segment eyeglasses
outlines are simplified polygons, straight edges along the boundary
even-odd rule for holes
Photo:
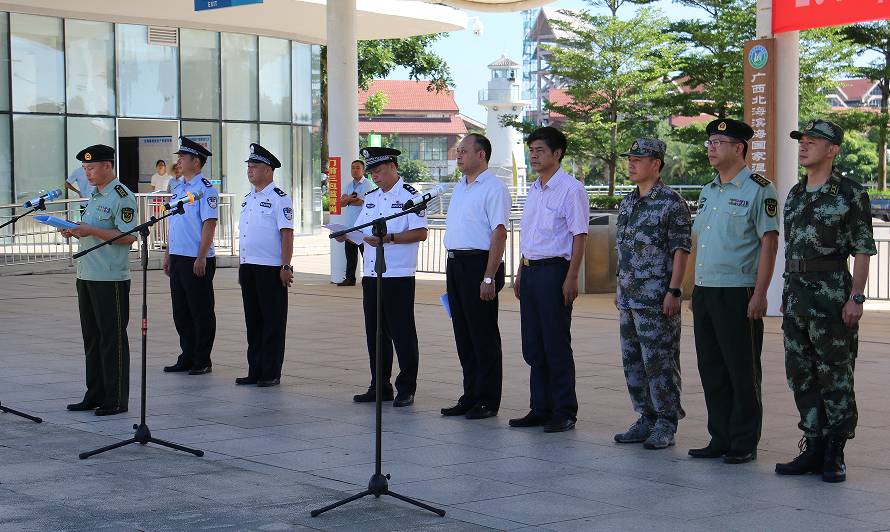
[[[713,146],[715,149],[720,147],[721,144],[740,144],[742,143],[737,141],[717,140],[706,140],[703,145],[707,148]]]

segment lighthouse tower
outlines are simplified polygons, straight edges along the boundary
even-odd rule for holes
[[[492,154],[489,166],[490,170],[509,186],[516,186],[520,192],[526,189],[526,167],[522,134],[514,128],[501,125],[501,118],[508,115],[519,117],[530,102],[522,99],[520,84],[517,78],[519,64],[503,55],[487,67],[491,70],[491,77],[486,90],[480,90],[478,103],[487,109],[486,135],[492,145]]]

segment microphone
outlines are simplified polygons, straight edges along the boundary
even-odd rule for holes
[[[25,208],[31,208],[37,206],[41,200],[47,201],[51,201],[62,196],[62,189],[55,189],[48,192],[46,192],[36,198],[30,200],[25,202],[22,207]]]
[[[179,204],[186,205],[195,203],[202,199],[204,195],[204,191],[200,191],[192,195],[192,192],[187,192],[185,197],[179,199],[171,204],[171,202],[164,203],[163,207],[165,211],[174,210],[178,208]]]
[[[446,187],[440,183],[430,191],[422,195],[420,199],[416,203],[413,199],[406,202],[402,208],[403,212],[409,210],[420,204],[425,204],[435,198],[440,196],[446,192]]]

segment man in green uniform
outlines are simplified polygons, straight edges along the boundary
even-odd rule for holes
[[[864,289],[868,276],[870,256],[876,254],[868,194],[864,187],[834,171],[833,165],[843,139],[843,130],[831,121],[814,120],[801,130],[792,132],[791,137],[799,141],[799,161],[807,176],[790,190],[784,209],[785,249],[786,263],[783,299],[783,323],[787,380],[800,414],[799,426],[804,433],[800,444],[801,454],[791,462],[776,464],[776,472],[785,476],[820,472],[825,482],[843,482],[846,477],[843,451],[846,440],[853,438],[858,416],[853,387],[853,373],[858,344],[858,323],[863,313]],[[848,257],[855,257],[852,277],[848,269]]]
[[[86,359],[86,394],[81,402],[68,405],[68,410],[77,411],[94,410],[97,416],[119,414],[128,410],[129,385],[129,348],[126,328],[129,316],[129,274],[128,251],[136,237],[128,235],[107,246],[102,247],[82,257],[77,264],[77,292]],[[114,175],[114,149],[104,145],[93,145],[79,152],[75,158],[81,161],[89,183],[95,187],[83,215],[83,221],[75,228],[61,230],[64,237],[76,237],[82,250],[131,230],[136,224],[136,201],[134,196]]]
[[[708,430],[712,439],[706,447],[688,450],[693,458],[723,458],[725,463],[738,464],[755,460],[762,425],[761,380],[762,319],[767,309],[766,293],[772,276],[778,244],[777,193],[771,182],[762,176],[752,173],[746,164],[747,143],[753,136],[753,129],[743,122],[719,118],[707,125],[709,162],[720,175],[702,189],[693,231],[697,238],[697,257],[695,263],[695,284],[691,304],[693,311],[696,352],[708,414]]]

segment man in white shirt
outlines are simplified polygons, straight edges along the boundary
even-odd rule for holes
[[[167,173],[167,166],[165,160],[158,160],[156,163],[156,173],[151,176],[150,182],[154,192],[167,192],[169,189],[169,185],[170,177]]]
[[[353,179],[346,187],[346,189],[340,199],[340,204],[343,208],[347,226],[352,227],[362,210],[365,194],[373,188],[372,184],[365,176],[365,162],[359,159],[351,162],[351,175]],[[355,244],[347,239],[344,243],[346,259],[346,270],[345,279],[337,286],[354,286],[356,282],[356,274],[359,252],[363,255],[364,245]]]

